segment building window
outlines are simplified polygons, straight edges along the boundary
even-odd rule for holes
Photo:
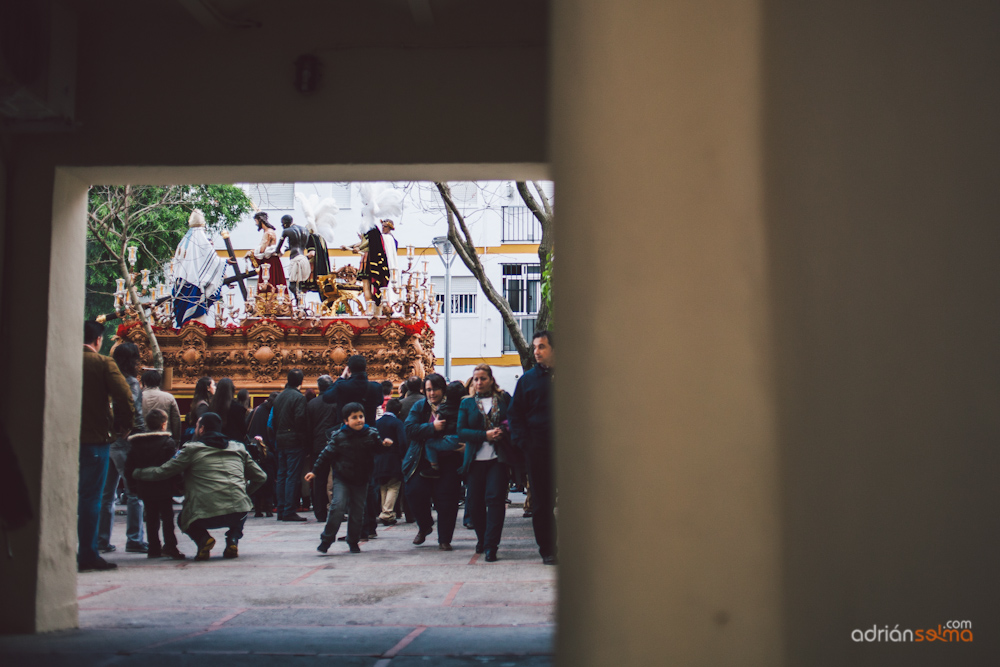
[[[506,243],[515,242],[539,242],[542,236],[540,223],[527,206],[501,206],[502,216],[502,242]]]
[[[336,201],[339,208],[342,209],[351,209],[351,195],[352,191],[350,182],[339,182],[332,184],[332,198]]]
[[[451,290],[451,313],[457,315],[473,315],[477,313],[478,283],[474,277],[452,277]],[[442,304],[443,309],[445,288],[444,277],[433,277],[432,281],[434,288],[436,301]]]
[[[526,339],[530,340],[534,332],[540,301],[540,285],[541,273],[539,264],[503,264],[502,268],[503,276],[503,292]],[[503,324],[503,353],[518,351],[506,326]]]
[[[249,185],[249,196],[258,209],[275,210],[294,210],[294,183],[255,183]]]

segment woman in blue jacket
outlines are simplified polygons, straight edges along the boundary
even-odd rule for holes
[[[475,367],[472,379],[473,396],[464,399],[460,404],[457,432],[459,441],[466,444],[463,470],[467,475],[467,507],[478,539],[476,553],[485,553],[485,561],[495,562],[504,523],[509,476],[513,453],[505,426],[509,396],[498,388],[489,365],[481,364]]]
[[[424,446],[427,441],[440,437],[446,426],[445,421],[438,418],[438,409],[444,398],[447,383],[441,374],[431,373],[424,378],[426,398],[418,401],[413,405],[405,421],[405,433],[409,445],[402,464],[405,489],[405,498],[418,524],[418,532],[412,543],[420,545],[432,531],[434,525],[431,513],[431,498],[437,511],[437,525],[439,550],[452,551],[451,542],[454,534],[461,491],[461,484],[458,471],[462,464],[462,453],[458,451],[444,451],[439,453],[439,477],[424,477],[420,472],[430,470],[430,464],[426,459]]]

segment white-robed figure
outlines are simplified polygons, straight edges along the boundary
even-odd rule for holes
[[[218,255],[205,230],[206,223],[203,212],[195,208],[189,219],[189,229],[178,245],[173,259],[174,281],[172,292],[175,326],[179,328],[189,321],[194,320],[208,324],[208,310],[219,299],[227,262]]]
[[[398,242],[395,238],[392,233],[395,227],[394,222],[390,219],[385,219],[380,222],[382,227],[381,234],[388,267],[391,276],[395,275],[398,279],[402,277],[399,275],[398,254]],[[391,282],[383,291],[383,300],[389,304],[395,304],[398,300],[398,296],[393,289]]]

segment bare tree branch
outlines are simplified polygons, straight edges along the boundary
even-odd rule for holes
[[[448,236],[466,267],[472,272],[482,288],[486,297],[498,311],[518,351],[522,367],[526,371],[531,368],[533,361],[531,350],[507,300],[495,288],[487,276],[477,253],[475,245],[463,215],[452,198],[450,189],[446,183],[436,182],[435,184],[445,204],[449,231]],[[445,304],[445,308],[451,308],[451,304]]]

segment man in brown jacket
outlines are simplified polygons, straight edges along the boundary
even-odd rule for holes
[[[116,565],[101,558],[97,551],[98,528],[102,494],[108,470],[110,443],[130,430],[133,424],[132,394],[128,384],[112,358],[99,354],[104,333],[103,325],[94,321],[86,321],[84,327],[83,382],[80,440],[78,500],[78,534],[79,542],[78,571],[115,569]]]

